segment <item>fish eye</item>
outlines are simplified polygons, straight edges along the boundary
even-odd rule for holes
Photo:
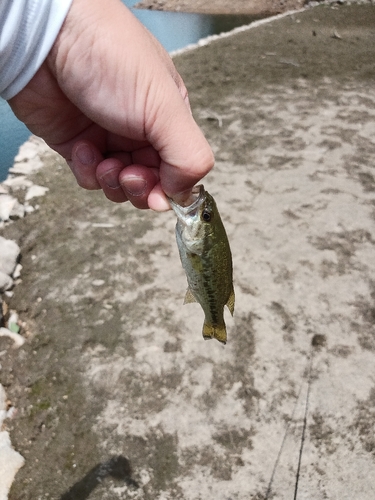
[[[209,222],[211,219],[211,213],[207,210],[203,210],[202,214],[202,218],[205,222]]]

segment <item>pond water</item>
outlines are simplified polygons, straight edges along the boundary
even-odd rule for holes
[[[147,27],[169,52],[183,48],[190,44],[196,43],[200,39],[212,35],[228,31],[238,26],[248,24],[256,19],[252,16],[226,15],[209,15],[175,12],[166,12],[150,10],[131,9],[137,18]],[[30,132],[20,121],[15,118],[6,102],[0,98],[0,181],[5,179],[20,145],[30,136]],[[135,4],[134,0],[123,0],[124,4],[131,8]]]

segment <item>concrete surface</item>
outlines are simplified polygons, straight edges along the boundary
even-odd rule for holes
[[[308,0],[233,0],[230,2],[223,0],[216,0],[209,2],[202,0],[142,0],[135,5],[135,8],[139,8],[157,10],[163,10],[199,13],[218,14],[237,14],[258,15],[262,16],[267,15],[274,15],[279,13],[301,8],[308,3]]]
[[[174,238],[174,213],[159,214],[111,204],[100,194],[80,191],[64,164],[53,153],[43,153],[45,168],[32,176],[33,183],[50,188],[45,197],[38,199],[39,209],[2,229],[2,236],[18,241],[22,252],[22,282],[15,287],[9,306],[19,312],[25,344],[16,350],[0,338],[2,384],[18,413],[7,424],[15,449],[25,457],[25,464],[16,477],[9,500],[43,499],[236,500],[260,499],[373,500],[375,493],[375,306],[374,217],[375,99],[374,76],[375,8],[371,6],[332,8],[320,7],[220,40],[178,56],[175,61],[188,86],[193,109],[216,154],[216,167],[205,181],[205,187],[216,198],[233,250],[236,305],[234,319],[228,318],[228,345],[201,339],[203,314],[197,304],[182,306],[186,285]]]

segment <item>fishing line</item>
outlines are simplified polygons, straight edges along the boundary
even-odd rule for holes
[[[265,496],[265,500],[268,500],[272,490],[272,486],[273,482],[276,472],[276,470],[279,464],[281,456],[290,427],[293,421],[299,399],[302,391],[303,386],[303,382],[302,380],[299,390],[290,419],[287,425],[282,441],[273,469],[271,476]]]
[[[299,453],[299,457],[296,475],[296,479],[294,495],[294,500],[297,500],[298,487],[299,483],[301,465],[302,461],[302,457],[305,440],[305,436],[307,425],[307,418],[309,405],[309,401],[311,386],[311,378],[312,366],[313,354],[311,351],[310,358],[308,378],[308,385],[306,397],[304,417],[300,449]]]

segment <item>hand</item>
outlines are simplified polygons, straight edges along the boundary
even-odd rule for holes
[[[9,101],[16,115],[35,134],[43,138],[47,144],[66,159],[81,187],[88,189],[103,189],[106,197],[115,202],[131,201],[136,208],[149,208],[160,211],[170,208],[165,194],[172,198],[190,190],[213,166],[213,155],[211,149],[191,114],[186,89],[169,56],[159,43],[119,0],[74,0],[57,39],[45,62],[25,88]]]

